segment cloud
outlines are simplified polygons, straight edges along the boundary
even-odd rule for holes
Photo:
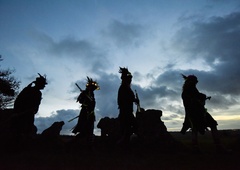
[[[117,101],[118,89],[121,83],[120,75],[102,73],[98,82],[99,82],[101,90],[95,92],[97,101],[98,101],[97,106],[97,107],[99,110],[100,117],[104,116],[117,117],[118,115],[118,108]]]
[[[116,20],[112,20],[109,25],[107,29],[102,31],[103,36],[106,36],[112,40],[110,41],[113,41],[117,47],[125,47],[129,46],[132,47],[136,47],[140,45],[142,41],[141,37],[143,32],[143,26],[139,25],[141,24],[131,23],[126,23]]]
[[[47,53],[44,54],[48,56],[47,60],[62,61],[72,61],[79,64],[83,67],[87,68],[91,71],[93,72],[97,72],[100,70],[104,70],[110,66],[110,61],[107,56],[108,56],[107,52],[100,47],[99,45],[95,44],[94,40],[90,41],[85,39],[77,39],[72,36],[67,36],[64,38],[59,40],[55,40],[50,36],[42,32],[36,31],[32,33],[39,44],[38,48],[40,48]]]
[[[239,55],[240,56],[239,48],[240,44],[240,25],[238,21],[240,20],[240,13],[232,13],[226,16],[218,17],[213,17],[206,19],[195,20],[190,24],[192,25],[184,26],[175,35],[173,44],[176,49],[182,52],[183,58],[186,62],[196,61],[199,59],[203,59],[205,64],[209,66],[212,69],[204,71],[194,70],[194,68],[184,71],[184,73],[189,74],[195,74],[199,79],[199,86],[203,89],[210,94],[214,95],[215,98],[222,98],[221,100],[215,99],[215,106],[226,105],[230,106],[236,104],[239,99],[240,91],[239,85],[240,81],[239,72],[240,74],[240,69],[239,65],[240,61]]]
[[[164,116],[164,114],[162,119],[167,120],[172,120],[180,117],[178,116],[180,115],[175,114],[171,114],[167,116]]]

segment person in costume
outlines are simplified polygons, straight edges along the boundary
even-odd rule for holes
[[[42,98],[42,94],[41,90],[43,90],[44,89],[46,84],[47,84],[46,77],[38,73],[39,77],[37,77],[35,81],[32,82],[20,92],[16,99],[14,103],[14,116],[12,119],[12,124],[11,126],[13,134],[17,136],[24,136],[28,138],[37,133],[37,129],[35,125],[34,124],[35,114],[38,112],[39,108]]]
[[[188,129],[191,128],[192,130],[192,142],[193,148],[195,151],[199,151],[198,142],[198,133],[202,134],[203,135],[209,126],[211,128],[212,136],[215,144],[218,151],[223,150],[223,148],[220,142],[219,134],[217,128],[217,122],[207,111],[207,110],[204,105],[206,100],[211,98],[212,97],[208,97],[204,94],[199,92],[196,86],[198,82],[198,78],[194,75],[190,75],[188,76],[182,75],[185,81],[183,85],[181,98],[182,96],[183,103],[185,110],[185,117],[182,129],[181,130],[181,134],[185,134]]]
[[[130,136],[137,130],[136,119],[134,115],[133,114],[133,103],[139,103],[139,100],[135,97],[134,93],[131,88],[132,75],[131,74],[128,70],[127,68],[122,68],[120,67],[119,73],[123,74],[121,76],[122,82],[119,88],[118,92],[118,96],[117,100],[119,108],[119,116],[118,116],[120,123],[121,134],[121,138],[119,142],[119,144],[125,145],[125,146],[129,145],[130,140]]]
[[[93,144],[94,132],[93,134],[94,128],[95,117],[95,113],[94,111],[96,103],[94,95],[94,91],[97,90],[101,89],[100,88],[97,82],[92,80],[91,78],[87,77],[87,80],[86,89],[81,91],[80,95],[78,96],[77,101],[78,102],[81,104],[81,110],[78,119],[77,125],[74,127],[72,132],[78,135],[76,137],[88,139],[87,140],[89,145],[91,145]]]

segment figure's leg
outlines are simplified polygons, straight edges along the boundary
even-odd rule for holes
[[[195,153],[200,153],[200,151],[198,143],[198,134],[197,129],[196,131],[193,127],[192,132],[192,152]]]
[[[23,136],[22,136],[24,141],[28,142],[26,141],[29,141],[29,143],[32,139],[35,134],[36,136],[36,133],[34,131],[38,130],[37,129],[35,125],[34,124],[34,115],[32,114],[28,114],[30,115],[26,115],[25,118],[24,131],[22,132]]]
[[[126,149],[129,148],[130,141],[131,131],[132,133],[132,128],[130,122],[130,121],[125,119],[123,123],[121,125],[121,135],[119,141],[116,143],[120,146]]]
[[[87,145],[88,149],[93,149],[94,143],[94,136],[95,138],[94,133],[94,120],[93,122],[89,121],[87,126],[86,129],[86,137]]]
[[[207,111],[206,113],[206,118],[207,126],[211,128],[212,137],[215,145],[216,147],[217,154],[218,153],[226,153],[228,152],[223,146],[221,142],[219,132],[217,128],[217,123],[213,118]]]
[[[130,137],[132,134],[132,127],[131,120],[128,120],[127,123],[126,127],[125,131],[126,129],[124,142],[126,147],[128,147],[130,143]]]
[[[216,126],[212,126],[214,127],[211,127],[211,131],[214,143],[216,147],[216,152],[219,153],[226,153],[228,152],[222,144],[221,142],[219,133]]]
[[[211,126],[211,131],[213,139],[215,145],[220,145],[221,141],[220,143],[220,138],[219,133],[216,126],[212,127]]]
[[[117,145],[121,146],[124,145],[125,138],[126,134],[126,122],[124,118],[122,117],[119,118],[120,131],[119,138],[117,142]]]
[[[181,133],[184,135],[189,128],[190,126],[189,121],[189,119],[186,113],[185,116],[182,128],[180,132]]]
[[[133,123],[132,122],[133,129],[132,133],[136,133],[134,134],[139,135],[138,130],[138,126],[136,118],[134,117],[132,121]]]
[[[188,122],[186,121],[184,121],[182,128],[180,132],[180,133],[184,135],[186,133],[190,126]]]

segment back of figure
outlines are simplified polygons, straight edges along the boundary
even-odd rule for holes
[[[186,113],[184,124],[184,130],[182,130],[182,133],[185,133],[185,129],[191,128],[201,133],[202,135],[205,131],[205,120],[204,116],[205,110],[204,105],[202,99],[204,94],[200,93],[196,87],[196,85],[198,82],[197,77],[193,75],[191,75],[185,78],[185,82],[183,86],[182,97],[183,102],[185,110],[185,115]]]
[[[226,152],[225,148],[221,145],[219,134],[217,128],[217,121],[215,121],[213,117],[207,112],[204,106],[205,104],[206,99],[210,99],[212,97],[206,97],[206,95],[202,93],[201,93],[197,90],[196,85],[198,82],[197,77],[193,75],[186,76],[182,75],[185,81],[183,87],[182,96],[183,102],[185,109],[185,118],[181,132],[183,135],[190,127],[192,130],[192,141],[193,153],[200,153],[198,143],[198,133],[199,133],[203,135],[208,126],[209,127],[210,127],[214,143],[215,143],[216,147],[216,151],[222,153],[226,153]]]
[[[33,87],[32,88],[30,84],[29,86],[25,87],[20,93],[16,99],[14,103],[14,109],[16,112],[17,115],[19,112],[23,112],[29,110],[30,110],[35,113],[37,112],[41,101],[42,93],[37,89]]]
[[[37,130],[36,126],[34,124],[34,115],[38,112],[39,106],[41,102],[42,96],[42,94],[40,90],[44,89],[45,85],[47,84],[46,79],[46,78],[39,74],[40,77],[37,77],[36,80],[31,83],[20,92],[14,103],[14,115],[15,115],[12,119],[11,125],[12,131],[15,136],[19,136],[23,135],[27,136],[31,136],[32,134],[36,134]],[[31,86],[34,84],[36,86]]]
[[[133,101],[134,103],[135,96],[129,85],[121,84],[121,85],[118,92],[118,104],[120,111],[122,111],[123,114],[132,113],[133,111]]]

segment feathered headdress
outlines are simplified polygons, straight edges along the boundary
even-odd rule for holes
[[[38,72],[39,77],[37,77],[35,81],[33,83],[45,84],[46,85],[47,84],[46,75],[43,76],[39,73]]]
[[[99,90],[100,88],[100,87],[96,81],[93,81],[93,79],[88,77],[87,75],[87,82],[86,87],[92,86],[95,87],[96,90]]]
[[[186,81],[187,80],[187,76],[186,76],[183,74],[181,74],[184,80]]]
[[[119,73],[123,74],[121,75],[121,79],[129,77],[132,77],[132,75],[128,70],[128,68],[122,67],[124,68],[119,67],[120,69],[119,68]]]
[[[186,75],[181,74],[184,80],[187,81],[198,81],[196,76],[194,75],[184,76]]]

